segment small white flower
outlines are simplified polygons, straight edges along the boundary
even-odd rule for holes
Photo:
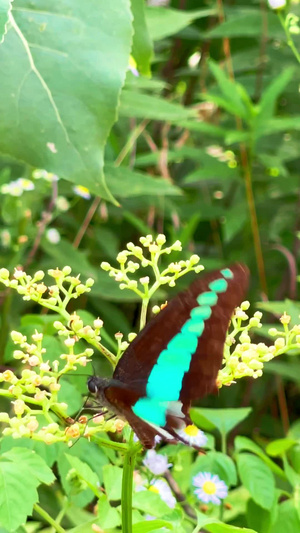
[[[154,475],[162,475],[168,468],[172,466],[172,464],[168,462],[168,457],[161,454],[157,454],[154,450],[149,450],[147,453],[143,463]]]
[[[228,488],[224,481],[220,480],[219,476],[206,472],[201,472],[193,478],[193,486],[197,487],[194,491],[198,499],[205,503],[213,502],[213,504],[220,505],[222,499],[226,497],[228,493]]]
[[[54,228],[49,228],[46,233],[46,237],[51,244],[57,244],[59,243],[61,238],[59,232]]]
[[[16,180],[16,184],[21,186],[19,187],[21,187],[23,191],[30,191],[35,189],[34,184],[31,180],[24,178],[20,178]]]
[[[155,493],[158,493],[163,501],[171,508],[174,508],[176,504],[176,500],[172,493],[172,492],[167,482],[161,479],[157,479],[153,481],[152,480],[149,490]]]
[[[268,0],[268,2],[269,6],[273,9],[279,9],[285,7],[286,3],[286,0]]]
[[[177,434],[183,439],[191,446],[203,447],[207,444],[208,439],[204,433],[204,432],[197,428],[195,425],[191,424],[182,429],[176,431]]]
[[[89,189],[85,187],[80,185],[77,185],[73,187],[73,190],[77,196],[79,196],[87,200],[88,200],[92,197],[91,196]]]

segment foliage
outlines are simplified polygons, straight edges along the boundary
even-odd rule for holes
[[[298,99],[300,46],[299,3],[276,0],[229,3],[193,0],[150,1],[138,0],[93,0],[87,3],[76,0],[0,0],[0,208],[1,336],[0,340],[1,372],[0,406],[2,430],[0,468],[0,524],[3,532],[62,531],[115,531],[134,532],[161,531],[231,533],[240,531],[262,533],[296,532],[300,530],[299,489],[299,305],[296,301],[299,231],[299,126]],[[184,288],[200,269],[198,255],[206,268],[218,268],[238,259],[250,266],[252,283],[248,299],[261,309],[248,315],[249,302],[244,302],[234,315],[224,352],[224,365],[219,374],[220,395],[192,408],[193,421],[207,436],[205,456],[184,445],[160,444],[158,454],[166,458],[166,472],[155,476],[123,420],[98,418],[88,421],[83,415],[71,426],[70,421],[82,407],[88,374],[108,375],[137,330],[145,324],[150,297],[155,311],[172,293],[171,287]],[[196,478],[200,472],[209,474],[208,483],[225,483],[229,493],[220,506],[198,501],[195,492],[204,479]],[[137,465],[132,503],[130,497],[134,457]],[[159,234],[156,244],[148,236]],[[173,246],[165,246],[164,233]],[[140,277],[136,264],[146,272]]]

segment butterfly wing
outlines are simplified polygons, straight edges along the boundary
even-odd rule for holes
[[[229,268],[213,272],[193,282],[190,287],[173,298],[163,310],[148,323],[125,351],[114,372],[113,380],[123,383],[123,387],[111,386],[105,391],[109,401],[119,407],[121,405],[127,419],[134,417],[132,425],[136,427],[136,419],[151,425],[151,436],[154,428],[162,428],[172,433],[175,428],[190,421],[187,415],[191,401],[204,396],[216,390],[216,379],[222,363],[225,338],[230,319],[235,307],[241,302],[247,289],[249,273],[248,268],[241,264],[234,264]]]

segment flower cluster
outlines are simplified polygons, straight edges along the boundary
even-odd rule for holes
[[[0,269],[0,282],[7,287],[14,289],[22,296],[24,300],[30,300],[38,302],[41,305],[58,312],[62,313],[71,299],[77,298],[83,294],[90,291],[95,280],[89,278],[85,283],[81,283],[79,277],[71,276],[71,268],[67,266],[62,269],[52,269],[48,270],[48,275],[54,279],[54,285],[46,286],[44,282],[45,273],[41,270],[36,272],[33,276],[26,274],[23,270],[15,269],[13,279],[10,279],[10,274],[8,270],[4,268]]]
[[[127,243],[127,249],[118,254],[117,259],[120,266],[119,268],[112,267],[108,262],[101,262],[102,269],[109,272],[109,276],[114,278],[120,285],[121,290],[128,289],[133,291],[140,297],[150,299],[160,285],[168,284],[171,288],[175,286],[175,281],[180,277],[191,271],[200,272],[204,267],[198,264],[200,259],[196,254],[192,255],[189,260],[182,260],[178,262],[172,262],[165,268],[160,270],[158,264],[162,256],[174,252],[183,250],[180,241],[176,241],[172,246],[164,247],[166,240],[166,235],[160,234],[155,241],[151,235],[139,238],[143,248],[132,243]],[[128,275],[134,274],[141,268],[152,268],[156,279],[151,288],[149,288],[150,278],[147,276],[140,277],[138,281]],[[147,257],[145,252],[148,252]]]
[[[300,347],[300,324],[289,329],[288,325],[291,319],[288,315],[284,314],[280,320],[284,327],[284,331],[279,331],[273,327],[269,331],[270,336],[277,336],[274,344],[269,346],[262,342],[256,344],[251,342],[249,331],[254,328],[262,328],[261,322],[262,314],[258,310],[250,320],[246,312],[250,306],[249,302],[245,301],[235,311],[232,321],[232,330],[227,337],[224,352],[224,366],[220,371],[218,377],[218,386],[229,385],[237,379],[247,376],[249,376],[255,379],[262,376],[264,364],[267,362],[291,349]],[[239,341],[235,345],[237,336]]]

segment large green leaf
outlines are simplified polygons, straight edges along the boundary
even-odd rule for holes
[[[187,11],[161,7],[148,7],[146,11],[146,17],[150,35],[153,40],[158,40],[174,34],[192,23],[195,19],[211,16],[217,12],[213,9],[204,9]]]
[[[137,64],[137,67],[140,73],[150,77],[150,62],[153,52],[153,46],[149,34],[145,17],[145,0],[131,0],[131,6],[133,17],[134,17],[133,26],[134,31],[132,49],[132,54]]]
[[[276,520],[272,527],[272,533],[298,533],[300,530],[300,520],[294,503],[292,500],[288,500],[281,503],[278,507],[278,515]]]
[[[90,0],[87,4],[79,0],[15,0],[10,18],[10,27],[0,48],[0,76],[2,80],[0,90],[0,152],[39,168],[44,168],[77,184],[84,184],[93,192],[109,199],[113,198],[107,188],[103,175],[103,152],[107,137],[115,120],[118,101],[128,65],[132,35],[132,16],[130,10],[130,0],[117,0],[110,2],[103,0]]]
[[[2,455],[0,463],[0,525],[10,531],[15,531],[19,526],[25,522],[28,515],[31,515],[33,506],[38,500],[37,486],[40,484],[40,480],[44,478],[44,481],[49,482],[53,479],[53,475],[43,460],[31,451],[24,448],[14,448]]]
[[[193,415],[197,413],[197,412],[209,421],[215,428],[219,430],[221,434],[225,434],[229,433],[232,429],[245,419],[251,412],[251,408],[237,408],[221,409],[199,408],[193,408]],[[195,421],[195,417],[193,416],[193,417]]]
[[[283,470],[267,456],[261,448],[254,442],[250,439],[246,437],[242,436],[237,436],[234,442],[235,448],[238,452],[245,450],[252,452],[262,459],[266,464],[273,472],[275,474],[285,480],[287,480]]]
[[[8,20],[9,16],[9,12],[11,8],[11,1],[9,0],[0,0],[0,43],[1,43],[3,39],[6,32],[6,27]]]
[[[261,507],[268,510],[272,508],[275,496],[275,484],[273,475],[270,469],[259,457],[246,453],[240,453],[237,461],[240,478],[243,484],[248,490],[253,500]]]

